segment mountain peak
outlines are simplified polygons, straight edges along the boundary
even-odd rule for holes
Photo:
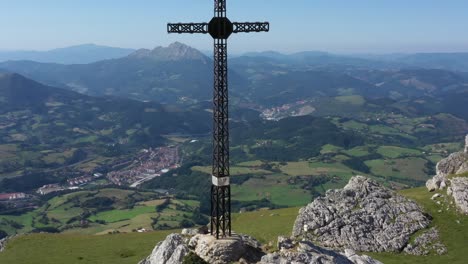
[[[192,60],[202,60],[205,64],[210,60],[204,54],[197,50],[185,44],[179,42],[175,42],[166,47],[158,46],[152,50],[146,49],[140,49],[129,55],[129,57],[136,58],[149,58],[160,61],[169,61]]]

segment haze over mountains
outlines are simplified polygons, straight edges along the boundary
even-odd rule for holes
[[[81,64],[90,63],[102,60],[117,58],[125,56],[134,51],[133,49],[129,49],[112,47],[103,46],[92,44],[84,44],[45,51],[0,51],[0,61],[19,60],[25,60],[46,63],[75,64]]]
[[[435,96],[445,91],[455,93],[465,92],[468,74],[464,72],[453,72],[446,70],[444,64],[437,71],[415,63],[410,65],[401,61],[408,59],[379,60],[337,55],[320,52],[304,52],[288,55],[272,52],[252,53],[230,59],[230,84],[233,97],[248,102],[260,103],[266,106],[285,104],[293,100],[318,96],[334,96],[346,93],[356,93],[370,97],[388,96],[397,99],[405,97]],[[11,61],[0,63],[0,69],[17,73],[52,86],[61,87],[92,95],[110,95],[143,100],[152,100],[164,103],[190,103],[211,99],[212,73],[212,60],[201,52],[181,43],[174,43],[166,47],[158,47],[152,50],[140,49],[120,58],[99,61],[88,64],[68,65],[27,61]],[[440,55],[420,54],[415,56],[429,62]],[[449,61],[457,61],[461,60],[454,54],[446,54],[444,58]],[[461,69],[468,71],[462,64],[452,63]]]

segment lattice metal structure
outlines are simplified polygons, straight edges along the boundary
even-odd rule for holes
[[[168,33],[193,33],[210,34],[214,40],[214,82],[213,105],[213,157],[212,172],[210,232],[217,238],[231,236],[231,195],[230,180],[229,157],[229,123],[228,70],[227,40],[232,33],[269,32],[269,22],[248,22],[240,23],[236,22],[232,23],[226,16],[226,0],[214,0],[214,16],[209,23],[179,23],[167,25]]]

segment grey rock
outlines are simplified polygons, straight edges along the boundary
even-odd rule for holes
[[[282,236],[280,236],[278,237],[277,246],[279,250],[286,249],[290,249],[294,247],[294,243],[290,238]]]
[[[410,236],[417,231],[428,227],[430,219],[416,203],[382,186],[376,182],[362,176],[357,176],[352,178],[343,189],[327,191],[325,197],[316,198],[312,203],[301,209],[294,225],[293,236],[297,238],[301,237],[325,247],[340,249],[348,248],[356,251],[379,252],[400,252],[408,243]]]
[[[255,263],[261,259],[264,254],[260,247],[260,243],[251,237],[243,235],[234,235],[231,237],[217,240],[216,238],[210,235],[204,235],[200,234],[191,238],[189,242],[189,247],[199,256],[207,262],[211,264],[224,264],[238,261],[242,258],[244,262],[251,263]]]
[[[186,229],[182,229],[181,234],[187,236],[193,236],[199,234],[199,230],[197,229],[190,229],[184,228]]]
[[[465,140],[465,146],[464,151],[467,155],[468,153],[468,135],[466,135]]]
[[[150,256],[149,256],[138,264],[180,264],[183,262],[183,258],[190,252],[189,249],[185,243],[183,237],[178,234],[171,234],[163,241],[158,243],[154,249]]]
[[[460,169],[464,163],[468,160],[468,156],[467,153],[463,152],[458,152],[450,154],[447,158],[446,158],[437,163],[436,167],[436,171],[437,175],[444,176],[446,176],[452,174],[456,174]]]
[[[354,251],[347,251],[349,257],[331,250],[319,247],[314,245],[310,242],[306,241],[300,241],[296,247],[288,250],[283,250],[265,255],[258,264],[301,264],[305,263],[310,264],[358,264],[379,264],[382,263],[367,256],[359,256],[354,253]]]
[[[370,257],[366,255],[362,255],[362,256],[357,255],[355,251],[350,249],[346,249],[345,252],[345,256],[349,259],[355,264],[383,264],[379,261],[375,260]]]
[[[447,248],[440,242],[440,238],[438,230],[434,227],[418,236],[414,241],[414,242],[409,244],[405,247],[404,252],[414,255],[428,255],[432,252],[435,252],[439,255],[445,254],[447,252]]]
[[[468,214],[468,178],[466,177],[456,177],[452,179],[451,180],[451,193],[454,199],[455,203],[462,213],[467,214]]]
[[[446,176],[453,174],[462,174],[468,172],[468,134],[465,139],[465,147],[463,152],[459,152],[453,153],[446,158],[438,162],[436,166],[436,175],[431,179],[426,182],[426,186],[429,191],[434,191],[439,189],[443,189],[449,185],[450,179]]]

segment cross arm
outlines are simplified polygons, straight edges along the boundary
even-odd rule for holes
[[[269,23],[267,22],[244,22],[242,23],[236,22],[233,23],[234,29],[233,33],[239,33],[243,32],[247,33],[252,32],[268,32],[269,30]]]
[[[177,33],[181,34],[182,33],[191,33],[189,34],[198,33],[206,34],[210,32],[208,32],[208,23],[169,23],[167,26],[168,33]]]

